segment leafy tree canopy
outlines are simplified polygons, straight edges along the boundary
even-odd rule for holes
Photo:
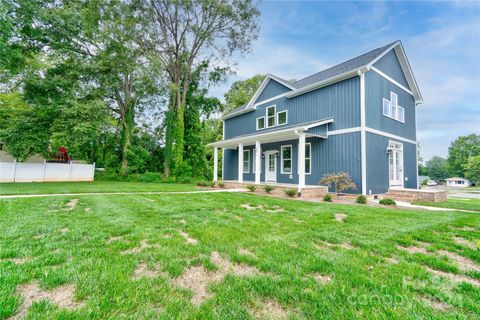
[[[450,175],[453,176],[464,177],[464,167],[467,163],[469,158],[473,156],[474,157],[480,155],[480,135],[475,134],[471,134],[466,136],[461,136],[451,143],[448,154],[447,163],[447,168]]]
[[[468,163],[464,166],[465,172],[465,178],[473,182],[477,185],[480,184],[480,156],[476,156],[474,157],[470,157],[467,162]]]
[[[264,79],[266,75],[257,74],[251,78],[244,80],[237,81],[232,84],[230,89],[224,95],[226,101],[225,112],[229,112],[236,108],[248,103],[259,87]]]
[[[435,156],[426,163],[426,170],[429,177],[431,179],[438,182],[442,182],[449,176],[447,170],[447,160],[443,158],[438,156]]]

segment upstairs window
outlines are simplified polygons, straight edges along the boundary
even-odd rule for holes
[[[405,120],[405,109],[402,107],[398,105],[398,97],[396,93],[390,92],[390,100],[388,100],[384,98],[383,101],[382,107],[383,111],[383,115],[392,119],[399,121],[403,123]]]
[[[277,115],[277,124],[279,125],[283,125],[287,124],[287,110],[276,113],[278,114]]]
[[[275,105],[266,108],[267,128],[269,128],[275,126],[276,122],[275,112],[276,108]]]
[[[250,150],[244,150],[243,153],[243,173],[249,173],[250,169]]]
[[[260,117],[255,120],[257,120],[256,129],[259,130],[264,129],[265,127],[265,117]]]
[[[281,149],[281,173],[284,174],[291,174],[292,172],[292,147],[293,146],[290,145],[286,146],[282,146]]]

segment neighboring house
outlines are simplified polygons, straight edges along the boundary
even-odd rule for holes
[[[214,149],[214,180],[217,175],[218,148],[223,148],[223,179],[241,182],[296,184],[300,190],[309,185],[317,185],[324,174],[346,171],[359,188],[354,193],[373,194],[385,193],[390,188],[417,188],[417,165],[416,106],[423,101],[400,40],[325,70],[296,81],[288,81],[273,75],[268,75],[250,101],[223,117],[224,125],[223,140],[210,144]]]
[[[454,187],[468,187],[472,185],[472,183],[468,180],[464,178],[458,177],[453,177],[451,178],[445,179],[446,183],[447,186]]]

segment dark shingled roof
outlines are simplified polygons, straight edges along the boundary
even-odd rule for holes
[[[381,47],[377,48],[371,51],[339,64],[299,80],[293,82],[285,80],[285,81],[290,83],[294,88],[300,89],[322,81],[342,74],[356,69],[366,65],[372,61],[380,55],[391,46],[398,41],[396,41]],[[225,116],[240,112],[246,109],[248,104],[246,104],[236,108],[227,114]]]

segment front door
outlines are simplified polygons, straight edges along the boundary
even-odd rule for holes
[[[276,182],[276,174],[277,170],[276,157],[276,152],[265,152],[266,157],[265,166],[265,182]]]
[[[390,142],[389,145],[390,152],[388,153],[389,169],[389,173],[390,187],[404,187],[403,160],[403,144],[395,142]]]

